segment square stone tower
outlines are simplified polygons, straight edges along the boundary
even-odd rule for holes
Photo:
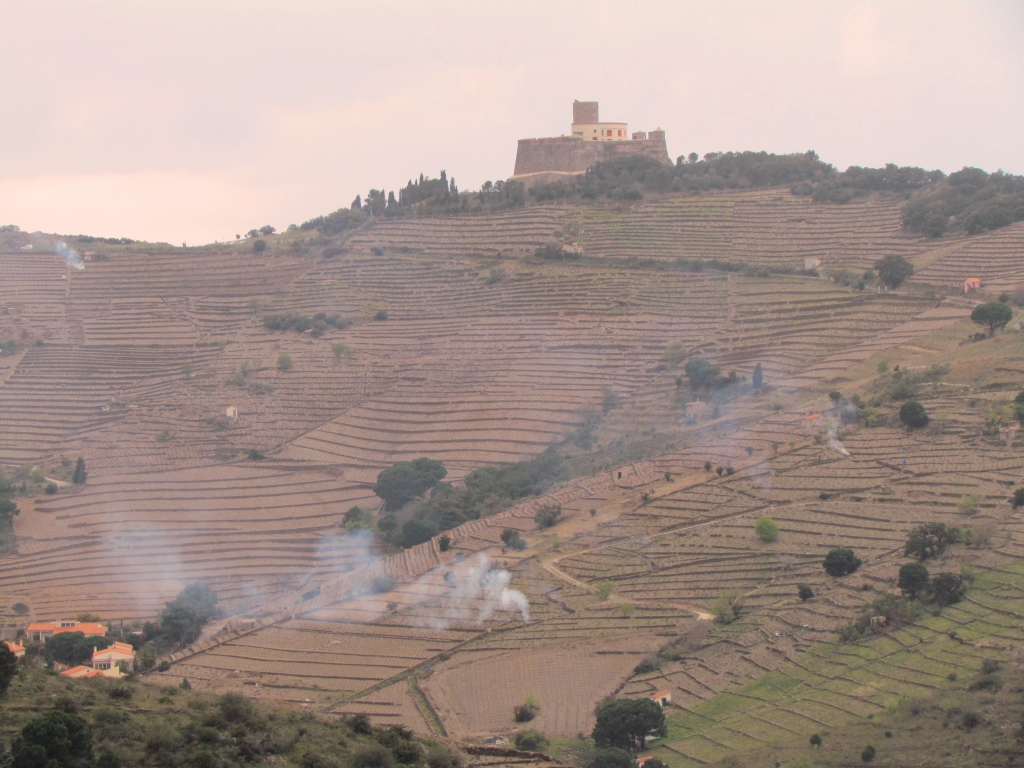
[[[598,102],[583,102],[578,100],[574,100],[573,107],[573,124],[595,124],[599,122],[598,115]]]

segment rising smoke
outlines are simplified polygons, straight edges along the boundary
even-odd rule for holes
[[[47,249],[51,249],[64,260],[67,265],[77,270],[85,270],[85,264],[82,255],[72,248],[63,240],[51,241],[39,233],[31,235],[35,245],[42,250]]]
[[[508,588],[512,577],[507,570],[492,569],[491,560],[487,555],[481,553],[472,558],[461,562],[444,574],[444,581],[455,588],[443,599],[431,607],[431,611],[424,619],[425,624],[436,630],[445,630],[455,623],[468,623],[481,624],[497,612],[519,611],[524,622],[530,621],[530,609],[528,600],[522,592]],[[429,574],[420,581],[426,583],[431,579]]]

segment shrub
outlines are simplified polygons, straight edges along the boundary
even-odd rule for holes
[[[815,734],[810,737],[810,744],[815,747],[820,747],[822,743],[822,739],[819,734]]]
[[[438,542],[439,550],[442,552],[449,551],[452,541],[451,537],[447,534],[443,534],[439,537]]]
[[[936,603],[941,606],[951,605],[961,601],[965,595],[967,587],[961,575],[949,573],[939,573],[932,581],[932,593]]]
[[[949,528],[943,523],[926,523],[914,528],[909,535],[904,550],[905,556],[913,557],[922,562],[929,558],[943,554],[948,546],[957,542],[959,537],[959,528]]]
[[[358,735],[369,735],[373,733],[373,728],[370,719],[366,714],[358,713],[348,717],[345,722],[353,732]]]
[[[630,617],[633,613],[635,609],[634,604],[630,602],[624,602],[620,604],[620,612],[622,616],[626,618]]]
[[[683,360],[686,354],[686,349],[684,343],[680,340],[674,340],[668,344],[662,356],[662,361],[670,365],[676,365]]]
[[[615,589],[615,582],[608,580],[603,580],[595,583],[595,591],[602,599],[607,600]]]
[[[287,353],[282,353],[278,356],[276,365],[277,369],[283,372],[290,370],[293,366],[294,362],[293,358]]]
[[[902,284],[905,280],[913,274],[914,267],[907,259],[898,255],[888,255],[876,262],[874,267],[882,281],[890,288],[895,288]]]
[[[265,455],[260,451],[256,449],[249,449],[244,451],[245,455],[251,460],[260,461],[265,459]]]
[[[804,584],[800,584],[798,587],[798,596],[801,601],[805,601],[814,597],[814,592],[812,588],[808,585]]]
[[[528,701],[526,703],[515,705],[513,714],[515,722],[520,723],[532,721],[536,716],[538,708],[534,702]]]
[[[542,505],[537,511],[535,515],[535,521],[540,528],[544,529],[552,527],[558,522],[562,514],[562,509],[559,503]]]
[[[909,400],[902,405],[899,412],[899,418],[902,423],[911,429],[923,427],[929,423],[929,417],[924,407],[920,402],[913,400]]]
[[[518,732],[514,737],[514,744],[517,749],[528,751],[541,751],[549,744],[548,740],[543,733],[533,729],[529,729]]]
[[[973,514],[983,499],[983,495],[979,493],[971,493],[969,494],[965,494],[957,504],[958,511],[967,514]]]
[[[165,660],[160,663],[157,668],[159,672],[166,672],[170,670],[171,666],[170,662]]]
[[[12,740],[11,749],[12,765],[18,768],[35,768],[39,766],[73,766],[87,764],[92,759],[92,733],[86,721],[74,714],[54,709],[45,712],[28,721],[21,730],[21,735]]]
[[[739,617],[743,604],[742,594],[737,590],[725,590],[712,602],[711,611],[715,617],[715,622],[724,625],[728,625],[732,623]]]
[[[1013,508],[1016,509],[1024,505],[1024,488],[1017,488],[1014,492],[1010,500]]]
[[[46,485],[45,489],[45,494],[50,495],[56,495],[58,491],[58,487],[55,482],[51,482]]]
[[[862,563],[861,559],[857,558],[853,550],[848,548],[833,548],[826,556],[823,563],[823,567],[829,575],[837,578],[854,573],[859,568]]]
[[[350,768],[395,768],[396,763],[395,756],[391,750],[381,744],[369,743],[354,752],[350,759]]]
[[[591,760],[587,762],[585,768],[633,768],[635,765],[634,759],[630,753],[622,749],[616,748],[607,748],[605,749],[598,749]],[[658,761],[652,759],[649,764]]]
[[[660,663],[657,657],[653,655],[647,655],[636,665],[633,671],[633,675],[646,674],[655,671],[660,668]]]
[[[257,239],[253,244],[253,253],[261,253],[267,250],[267,243],[262,239]]]
[[[876,751],[874,747],[869,745],[865,748],[861,754],[861,758],[863,762],[871,762],[874,758],[876,754]]]
[[[388,318],[388,314],[387,310],[381,309],[374,314],[373,319],[377,321],[386,321]]]
[[[927,568],[920,562],[914,562],[901,567],[899,572],[898,585],[905,597],[914,598],[927,590],[930,582],[930,576]]]
[[[778,539],[780,530],[778,524],[768,516],[760,516],[755,522],[755,530],[759,539],[764,542],[773,542]]]

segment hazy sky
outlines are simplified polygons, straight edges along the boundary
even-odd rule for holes
[[[671,155],[732,150],[815,151],[839,168],[892,162],[953,171],[965,165],[1024,174],[1024,2],[909,1],[865,2],[557,2],[320,2],[296,0],[0,0],[0,224],[15,223],[24,229],[197,243],[226,239],[267,222],[280,228],[341,207],[371,187],[396,189],[421,171],[435,177],[443,167],[463,190],[512,174],[517,139],[568,133],[573,99],[600,101],[602,118],[629,122],[630,129],[665,128]]]

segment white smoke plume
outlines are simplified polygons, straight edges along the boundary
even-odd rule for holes
[[[456,622],[481,624],[498,611],[506,612],[519,611],[524,622],[530,621],[530,608],[528,600],[522,592],[508,588],[512,577],[507,570],[492,570],[490,558],[482,552],[473,558],[459,563],[444,575],[445,582],[454,586],[453,590],[433,608],[425,623],[435,630],[444,630]]]
[[[62,240],[55,242],[53,247],[56,253],[64,259],[67,265],[77,270],[85,270],[84,258],[74,249],[69,246]]]
[[[827,434],[830,448],[831,449],[845,456],[850,456],[849,452],[838,438],[836,434],[837,430],[835,422],[831,420]]]

